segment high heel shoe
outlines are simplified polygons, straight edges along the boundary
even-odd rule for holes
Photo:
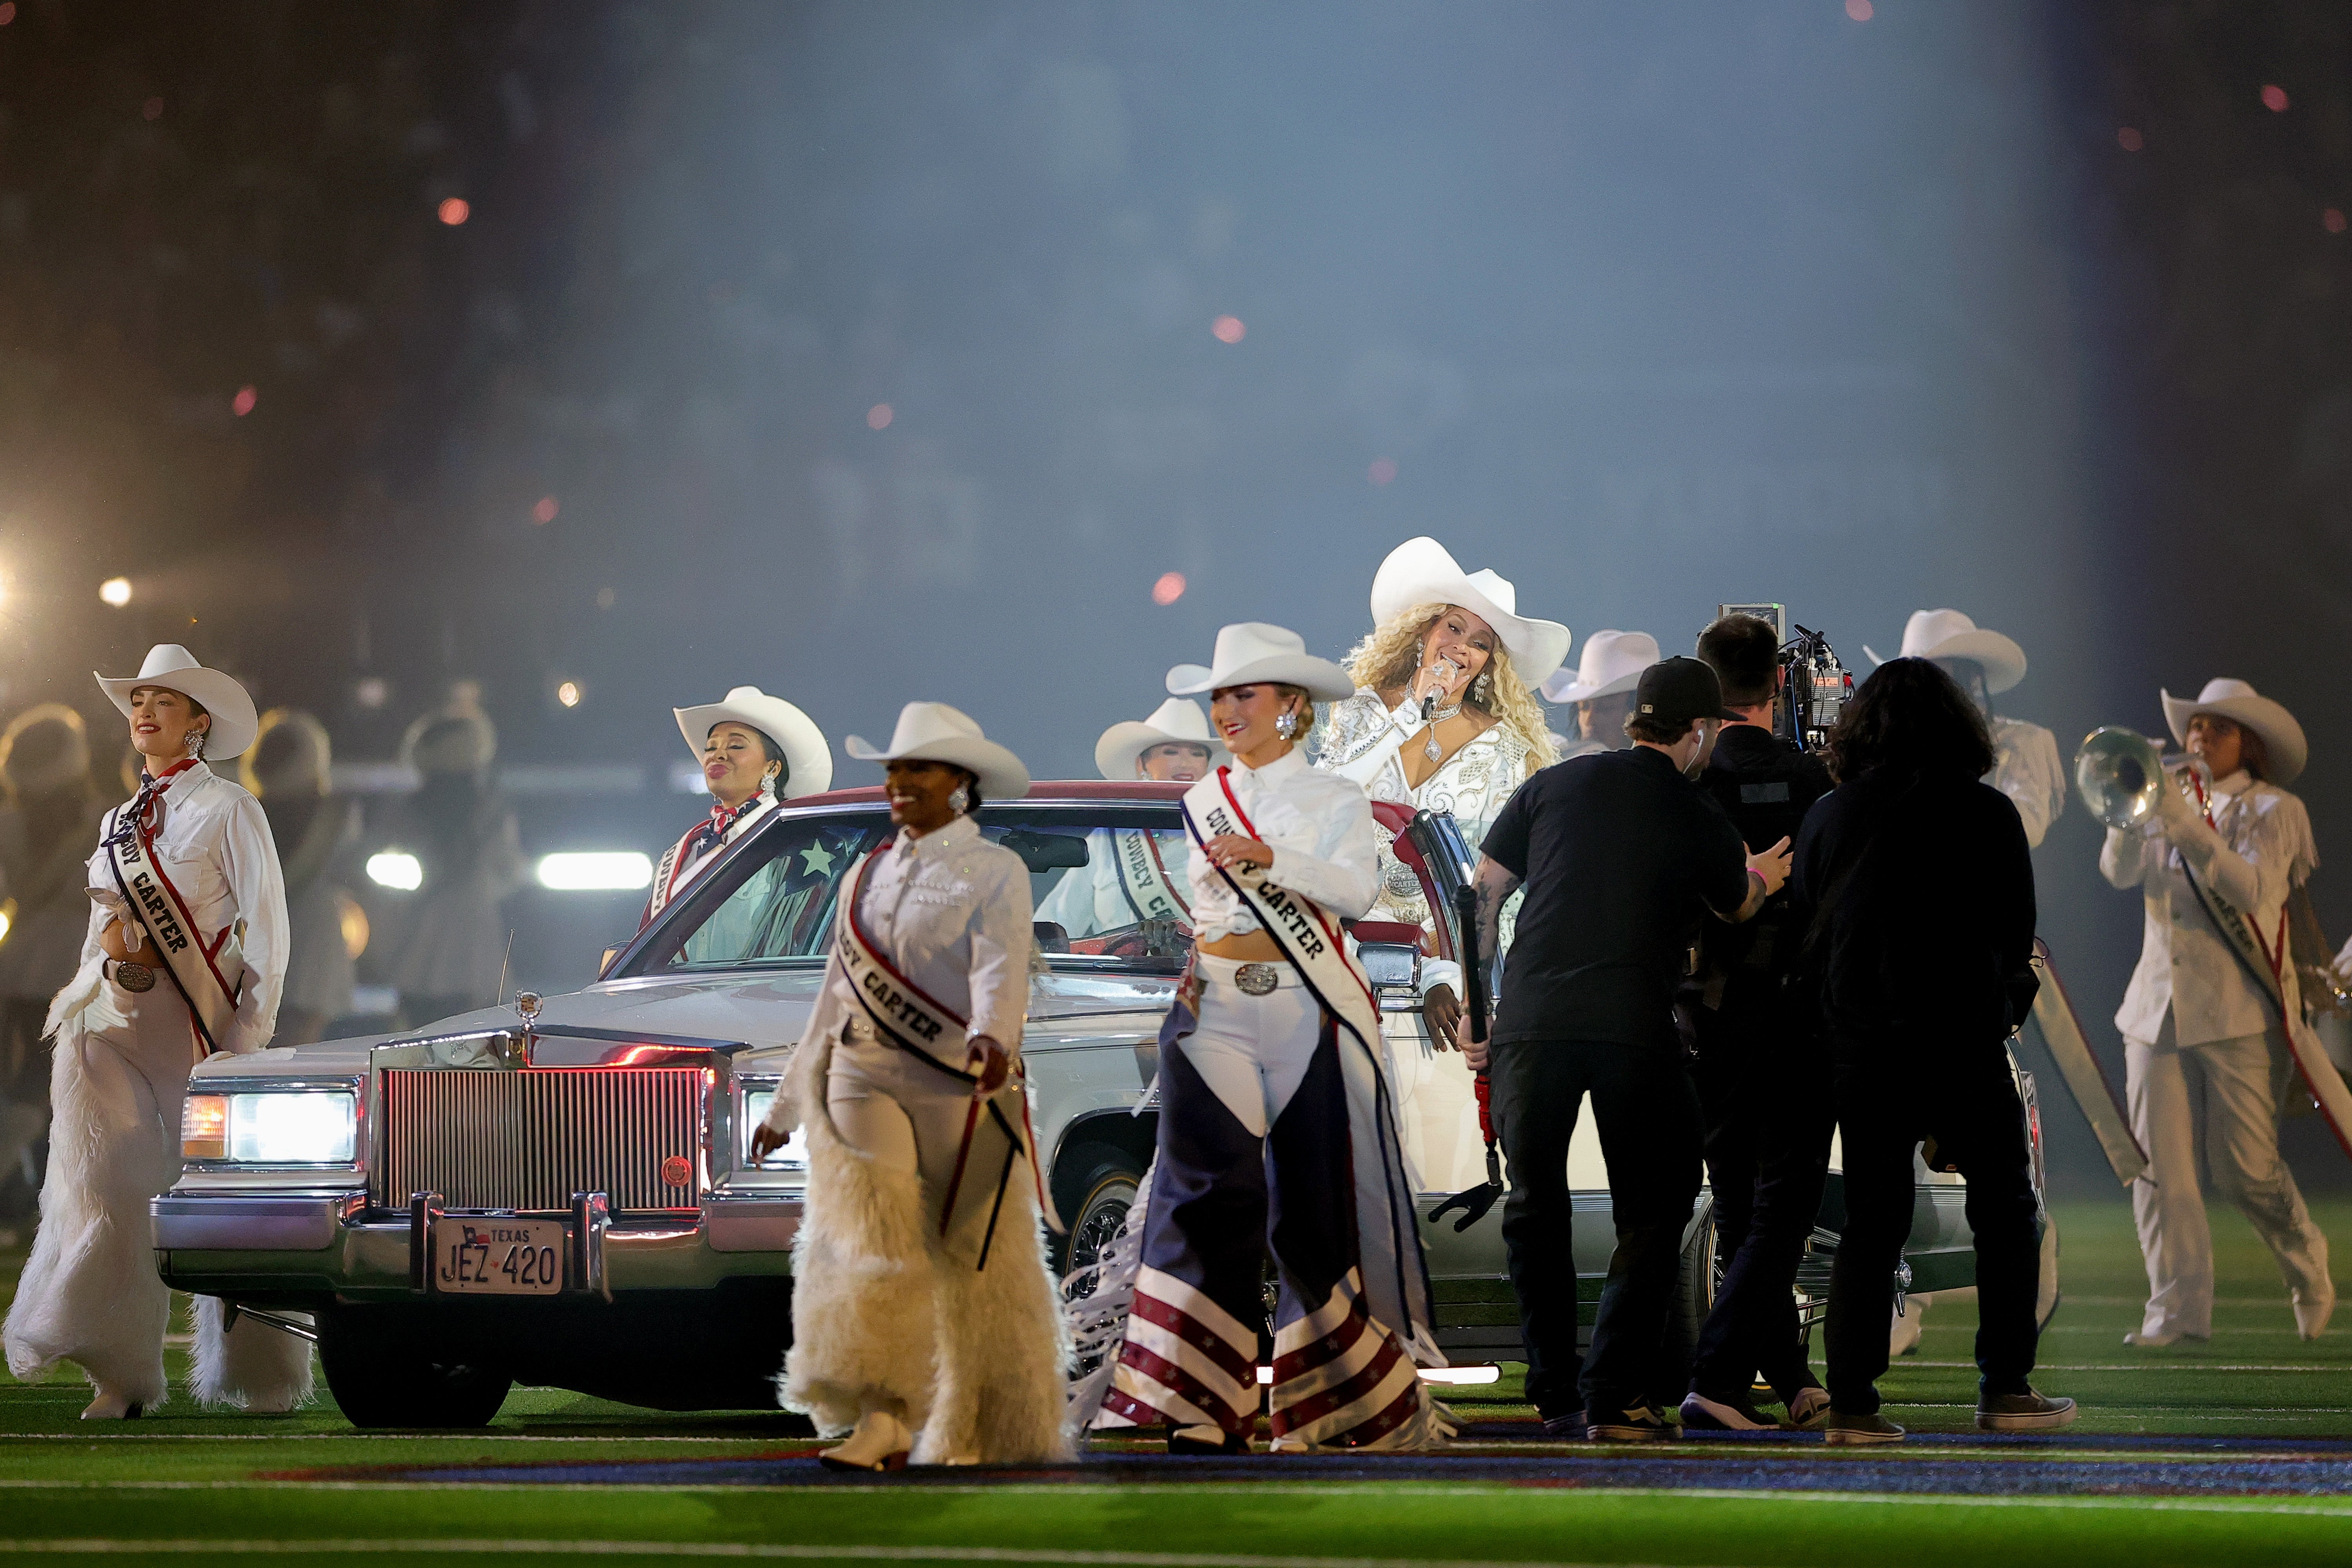
[[[821,1464],[832,1469],[878,1472],[903,1469],[908,1464],[913,1437],[901,1419],[887,1411],[872,1411],[863,1416],[848,1439],[817,1456]]]
[[[143,1405],[101,1390],[81,1414],[80,1418],[86,1420],[128,1419],[139,1418],[143,1413]]]

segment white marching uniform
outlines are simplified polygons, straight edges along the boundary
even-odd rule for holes
[[[102,903],[91,910],[78,973],[54,1001],[47,1022],[54,1034],[52,1150],[34,1247],[5,1322],[5,1347],[11,1372],[29,1380],[64,1359],[77,1363],[101,1390],[152,1410],[167,1396],[162,1349],[171,1304],[152,1254],[148,1204],[175,1182],[181,1170],[181,1113],[192,1066],[203,1054],[186,1002],[160,967],[152,990],[122,990],[100,944],[110,908]],[[208,947],[238,925],[245,980],[220,1046],[240,1054],[265,1048],[273,1031],[286,970],[288,918],[278,860],[258,800],[199,761],[167,779],[154,803],[153,860],[184,897],[199,937]],[[309,1344],[247,1319],[224,1333],[220,1301],[199,1298],[192,1382],[199,1402],[284,1410],[308,1397],[312,1385]],[[120,904],[107,850],[101,847],[88,865],[91,897]],[[156,962],[152,940],[140,956]]]
[[[1997,754],[1996,766],[1983,780],[2009,797],[2018,809],[2030,847],[2038,847],[2067,802],[2068,782],[2053,733],[2042,726],[1991,715],[1988,724]]]
[[[2334,1302],[2326,1238],[2313,1222],[2277,1145],[2280,1097],[2292,1071],[2275,1006],[2208,916],[2185,869],[2243,914],[2266,943],[2281,940],[2285,901],[2316,865],[2315,845],[2301,800],[2241,770],[2210,787],[2213,828],[2198,818],[2167,834],[2161,817],[2139,830],[2108,830],[2099,864],[2116,887],[2142,889],[2145,913],[2143,951],[2115,1022],[2126,1040],[2126,1099],[2134,1130],[2150,1163],[2131,1194],[2151,1291],[2140,1331],[2144,1336],[2210,1335],[2214,1269],[2195,1148],[2200,1130],[2218,1186],[2242,1208],[2275,1257],[2299,1312]]]
[[[876,1397],[898,1404],[915,1435],[913,1463],[1023,1463],[1070,1458],[1062,1379],[1067,1347],[1042,1247],[1035,1176],[1018,1070],[988,1114],[974,1116],[971,1086],[880,1034],[835,950],[827,962],[825,984],[767,1123],[777,1133],[805,1127],[810,1158],[805,1215],[795,1244],[793,1337],[780,1393],[784,1407],[810,1414],[824,1434],[848,1431]],[[969,1042],[985,1034],[1019,1060],[1032,950],[1027,870],[1016,853],[987,841],[968,816],[918,838],[903,833],[869,860],[855,891],[857,921],[875,951],[908,982],[970,1024],[964,1038],[932,1040],[932,1059],[961,1064]],[[959,1183],[957,1167],[968,1124],[978,1128]],[[1019,1149],[1001,1133],[1017,1127]]]

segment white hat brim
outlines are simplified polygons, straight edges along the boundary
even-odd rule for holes
[[[1934,660],[1948,659],[1969,659],[1979,664],[1984,671],[1988,695],[2004,693],[2019,685],[2027,672],[2028,663],[2021,646],[2004,634],[1980,628],[1949,637],[1931,647],[1899,655]],[[1890,662],[1865,644],[1864,650],[1874,666]]]
[[[1336,701],[1353,695],[1356,688],[1344,668],[1334,662],[1305,654],[1276,654],[1255,659],[1229,671],[1216,671],[1200,664],[1179,664],[1169,671],[1166,685],[1171,695],[1192,696],[1238,685],[1263,684],[1279,684],[1301,686],[1317,701]]]
[[[1098,739],[1094,755],[1098,770],[1106,779],[1123,780],[1137,778],[1137,762],[1143,752],[1161,743],[1204,747],[1208,751],[1212,768],[1230,761],[1230,754],[1220,742],[1200,737],[1170,733],[1142,721],[1124,721],[1108,727]]]
[[[739,722],[771,737],[783,751],[787,772],[778,799],[789,800],[830,789],[834,772],[834,758],[824,734],[803,711],[785,700],[749,688],[736,688],[725,701],[673,709],[692,757],[699,763],[711,728],[722,722]]]
[[[258,715],[249,693],[233,677],[218,670],[197,666],[156,674],[113,678],[92,673],[103,691],[127,719],[131,713],[131,694],[136,689],[151,686],[177,691],[202,705],[213,719],[204,753],[210,762],[236,758],[253,744],[258,729]]]
[[[886,763],[901,760],[942,762],[964,768],[977,776],[982,795],[989,801],[1017,800],[1028,794],[1032,778],[1024,764],[1004,746],[979,737],[951,736],[913,745],[901,752],[875,747],[858,736],[845,737],[844,751],[856,760]]]
[[[1556,703],[1574,703],[1633,692],[1638,686],[1641,672],[1634,671],[1595,686],[1587,687],[1571,679],[1556,686],[1549,681],[1541,689],[1547,700]]]
[[[1573,639],[1566,624],[1519,615],[1495,603],[1435,539],[1423,537],[1406,541],[1385,558],[1374,579],[1370,605],[1376,624],[1383,624],[1422,604],[1445,603],[1471,611],[1492,626],[1509,654],[1516,673],[1529,688],[1538,687],[1564,664]]]
[[[2176,697],[2159,690],[2168,725],[2176,743],[2185,745],[2187,722],[2198,713],[2215,714],[2258,734],[2266,745],[2270,766],[2267,782],[2284,787],[2297,778],[2308,761],[2307,739],[2300,724],[2283,705],[2271,698],[2255,695],[2238,695],[2210,702]]]

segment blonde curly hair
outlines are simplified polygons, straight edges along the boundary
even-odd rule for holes
[[[1413,606],[1377,627],[1347,654],[1343,664],[1357,685],[1383,693],[1408,686],[1420,663],[1421,650],[1427,632],[1453,605],[1434,602]],[[1484,673],[1487,692],[1484,699],[1474,696],[1478,681],[1465,695],[1465,706],[1500,724],[1528,746],[1538,768],[1557,760],[1547,718],[1498,637]]]

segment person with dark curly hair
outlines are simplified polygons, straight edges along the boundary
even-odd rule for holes
[[[2035,1361],[2039,1228],[2024,1111],[2004,1043],[2026,1016],[2038,986],[2030,966],[2037,908],[2026,833],[2013,801],[1981,779],[1996,758],[1982,714],[1948,674],[1923,658],[1889,660],[1863,684],[1833,730],[1830,747],[1838,786],[1809,812],[1796,847],[1792,900],[1801,1001],[1811,1009],[1832,1062],[1832,1099],[1842,1136],[1847,1219],[1833,1263],[1826,1330],[1831,1444],[1898,1443],[1905,1429],[1883,1417],[1875,1381],[1888,1366],[1887,1306],[1914,1209],[1913,1152],[1931,1140],[1937,1162],[1964,1174],[1977,1258],[1980,1429],[2040,1430],[2071,1423],[2074,1402],[2040,1396],[2028,1381]]]

